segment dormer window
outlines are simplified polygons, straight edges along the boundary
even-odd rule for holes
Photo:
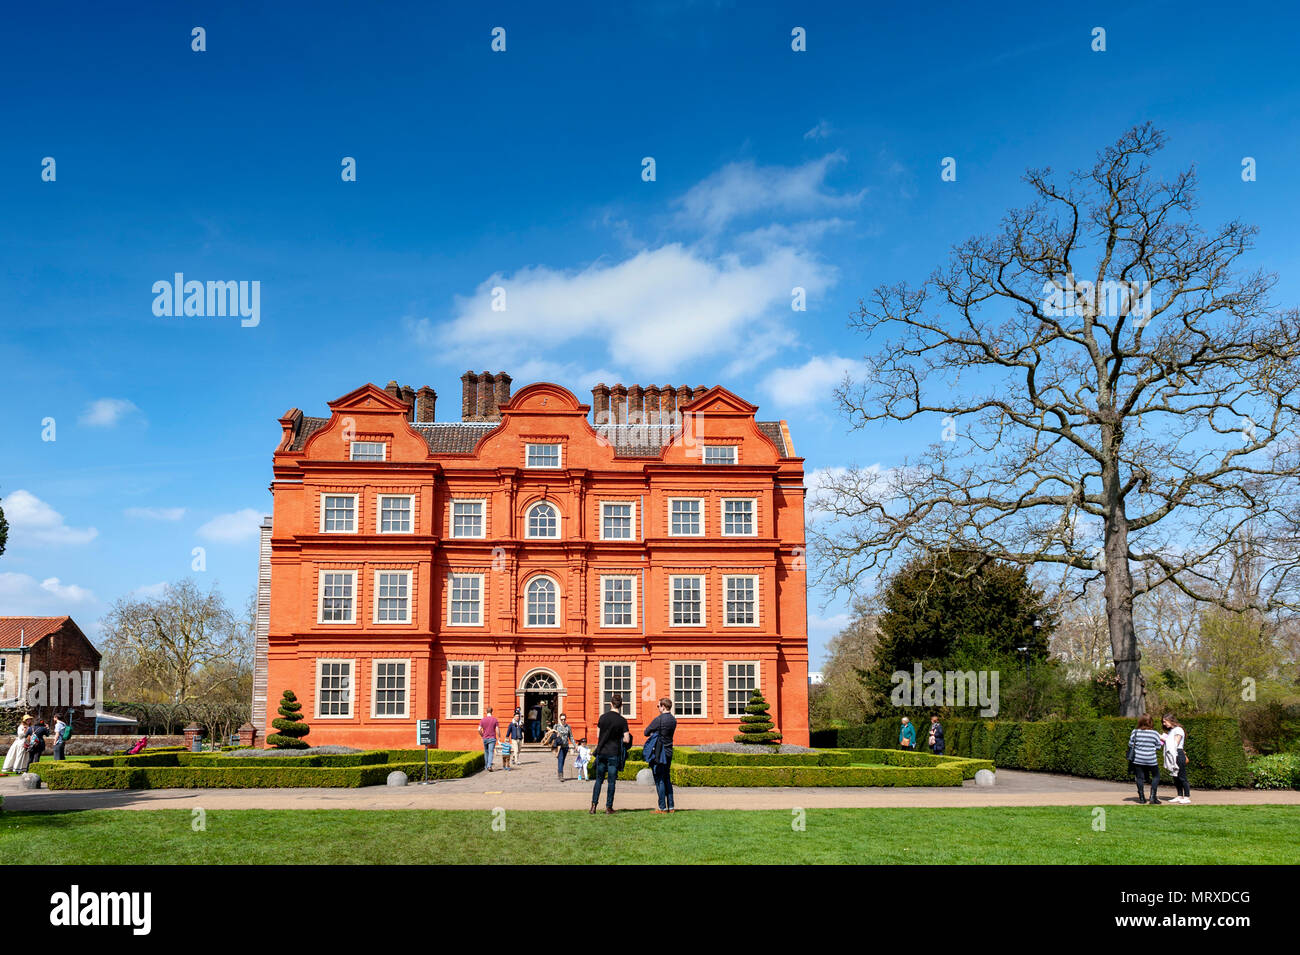
[[[526,467],[533,468],[561,468],[561,445],[557,443],[548,443],[546,444],[526,444]]]
[[[737,447],[733,445],[706,445],[704,449],[704,465],[735,465],[737,461]]]
[[[350,445],[350,461],[386,461],[386,446],[385,442],[361,441],[353,441]]]

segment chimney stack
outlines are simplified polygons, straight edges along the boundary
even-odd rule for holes
[[[629,424],[644,424],[644,395],[642,386],[634,384],[628,387],[628,409],[627,420]]]
[[[494,379],[494,389],[496,405],[493,409],[493,418],[500,419],[500,412],[498,406],[509,402],[511,397],[511,386],[512,380],[511,376],[504,372],[499,372]]]
[[[385,392],[396,399],[400,400],[400,388],[398,384],[395,380],[390,380],[385,387]]]
[[[691,400],[696,400],[702,397],[709,390],[704,386],[696,386]]]
[[[416,407],[415,422],[433,422],[435,418],[436,391],[427,385],[420,388],[416,395]]]
[[[689,403],[692,399],[692,392],[689,386],[677,386],[676,393],[676,402],[678,414],[680,413],[683,406]]]
[[[477,375],[471,370],[461,376],[462,384],[462,398],[461,421],[472,421],[477,420]]]
[[[408,405],[408,421],[415,421],[415,390],[410,386],[400,386],[400,391],[399,398]]]
[[[674,426],[676,422],[676,397],[674,388],[670,385],[666,385],[661,389],[660,396],[661,422],[667,426]]]
[[[644,396],[644,402],[645,410],[643,416],[644,423],[653,425],[661,423],[660,402],[660,391],[658,386],[650,385],[645,387]]]
[[[625,424],[627,420],[627,397],[628,389],[620,383],[611,388],[611,423],[619,425]]]
[[[592,389],[594,413],[594,424],[598,426],[610,423],[610,388],[603,382],[598,384]]]
[[[494,383],[492,373],[486,370],[477,377],[477,399],[476,420],[487,421],[500,416],[494,414],[495,410],[494,402]]]

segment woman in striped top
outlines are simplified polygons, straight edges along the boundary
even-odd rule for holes
[[[1151,795],[1150,804],[1159,804],[1157,793],[1160,778],[1158,754],[1161,743],[1160,735],[1152,727],[1152,718],[1145,714],[1139,718],[1136,728],[1131,733],[1129,743],[1134,753],[1132,764],[1138,791],[1138,802],[1145,805],[1148,801],[1144,789],[1146,781],[1150,779]]]

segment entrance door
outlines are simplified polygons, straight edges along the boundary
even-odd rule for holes
[[[526,739],[531,742],[537,742],[558,719],[561,695],[557,681],[553,675],[547,672],[539,672],[531,675],[526,679],[522,688],[523,708],[525,723]],[[537,715],[535,721],[531,716],[535,711]]]

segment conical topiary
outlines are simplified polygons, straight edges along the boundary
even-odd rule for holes
[[[750,744],[778,744],[782,738],[780,732],[774,732],[774,726],[768,714],[770,707],[756,687],[752,692],[745,714],[741,719],[740,733],[733,738],[735,742]]]
[[[297,701],[293,691],[285,689],[278,711],[281,717],[273,720],[271,725],[280,732],[267,736],[267,743],[276,748],[291,749],[302,749],[310,746],[303,738],[309,734],[309,725],[301,721],[302,704]]]

